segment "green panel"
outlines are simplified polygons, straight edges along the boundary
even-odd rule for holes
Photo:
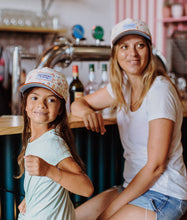
[[[110,126],[106,126],[107,131],[105,135],[101,136],[100,134],[93,132],[89,131],[85,128],[80,128],[72,129],[75,138],[76,148],[79,155],[85,164],[87,173],[94,185],[95,190],[93,196],[114,185],[121,184],[122,178],[122,169],[123,163],[121,142],[117,139],[119,139],[117,127],[115,124]],[[14,177],[17,173],[17,158],[21,149],[21,135],[8,135],[6,136],[0,136],[0,147],[1,151],[0,156],[0,167],[1,165],[0,174],[0,188],[1,210],[1,219],[14,220],[14,216],[18,214],[18,210],[14,210],[14,204],[16,201],[16,208],[18,206],[24,197],[24,193],[23,184],[24,176],[20,179],[15,179]],[[71,194],[72,201],[76,207],[90,198],[81,197],[77,195]]]

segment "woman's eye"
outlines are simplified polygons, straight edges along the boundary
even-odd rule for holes
[[[142,43],[141,43],[136,46],[139,48],[144,48],[146,46]]]
[[[125,45],[123,45],[119,48],[124,50],[127,49],[127,46]]]

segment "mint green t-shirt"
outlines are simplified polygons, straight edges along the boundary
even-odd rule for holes
[[[75,220],[75,215],[74,208],[69,195],[69,192],[59,184],[55,182],[51,179],[47,177],[37,176],[30,176],[27,171],[25,171],[24,188],[25,192],[26,208],[26,213],[23,215],[20,213],[17,220]],[[25,155],[34,155],[39,157],[43,159],[50,164],[55,165],[59,163],[62,160],[68,157],[71,157],[71,154],[69,150],[67,145],[64,140],[55,134],[55,130],[53,129],[44,134],[36,140],[28,144]]]

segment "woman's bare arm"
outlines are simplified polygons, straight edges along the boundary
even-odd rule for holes
[[[99,132],[102,134],[104,134],[106,130],[105,131],[102,114],[96,111],[103,109],[112,105],[114,101],[114,100],[110,95],[108,92],[106,87],[104,88],[103,88],[76,101],[72,103],[71,108],[71,112],[72,114],[83,118],[85,126],[87,129],[91,129],[93,131]]]
[[[100,217],[99,219],[105,220],[112,216],[116,212],[125,205],[127,204],[147,191],[157,181],[164,171],[166,167],[170,145],[171,139],[173,132],[174,122],[168,119],[156,119],[149,122],[149,128],[148,151],[148,158],[147,162],[144,167],[143,167],[129,184],[123,192],[118,196],[116,200],[114,200]]]

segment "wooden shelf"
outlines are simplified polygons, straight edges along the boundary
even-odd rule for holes
[[[25,26],[21,27],[23,26],[0,26],[0,32],[21,32],[30,33],[47,34],[54,34],[65,33],[68,31],[65,29],[57,29],[57,30],[46,28],[29,27]]]
[[[187,16],[183,16],[179,18],[168,17],[170,18],[165,18],[161,21],[164,23],[174,23],[187,22]]]

